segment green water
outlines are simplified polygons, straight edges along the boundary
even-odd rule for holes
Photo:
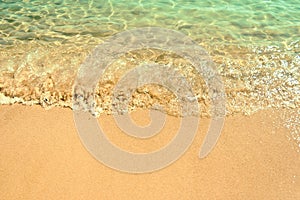
[[[232,43],[240,45],[252,45],[271,44],[276,45],[287,44],[299,39],[300,27],[300,0],[294,0],[283,1],[239,0],[228,1],[222,0],[187,1],[183,0],[135,1],[129,1],[111,0],[109,1],[97,0],[86,1],[82,0],[56,0],[52,1],[36,0],[8,1],[0,1],[0,45],[11,45],[17,42],[24,42],[32,40],[52,42],[57,41],[63,43],[77,42],[80,43],[95,41],[90,38],[103,38],[126,29],[130,29],[138,27],[155,26],[178,30],[190,36],[197,41],[201,42],[217,44],[223,44]],[[87,40],[79,40],[80,36]]]

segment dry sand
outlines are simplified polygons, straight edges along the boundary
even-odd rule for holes
[[[110,169],[93,158],[83,146],[77,134],[74,123],[71,109],[55,108],[47,111],[38,106],[31,106],[11,105],[9,106],[0,106],[0,199],[127,199],[247,199],[300,199],[300,154],[295,149],[293,142],[287,139],[289,131],[282,126],[280,115],[284,110],[273,110],[261,111],[250,116],[237,115],[226,118],[224,129],[216,147],[205,159],[198,159],[198,153],[208,126],[209,120],[205,119],[201,120],[197,135],[192,145],[184,155],[172,165],[156,172],[145,174],[129,174]],[[178,118],[168,116],[166,126],[160,134],[148,140],[137,140],[123,134],[116,126],[111,116],[101,116],[99,120],[110,139],[122,148],[137,152],[148,152],[163,146],[173,137],[178,127]],[[138,111],[132,114],[139,124],[146,124],[149,120],[144,111]]]

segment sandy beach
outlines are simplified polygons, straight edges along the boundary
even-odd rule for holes
[[[271,1],[209,0],[196,1],[180,0],[137,1],[57,0],[53,1],[27,0],[17,1],[5,0],[0,2],[0,200],[68,199],[136,200],[300,200],[300,14],[300,0]],[[149,113],[150,107],[167,113],[165,124],[159,133],[154,135],[151,131],[159,129],[161,120],[158,116],[148,131],[142,132],[125,120],[116,122],[112,114],[131,112],[131,117],[136,124],[145,126],[152,122]],[[222,118],[225,114],[225,123],[220,136],[218,126],[223,124]],[[120,125],[134,131],[130,136]],[[75,116],[72,109],[76,112],[89,111]],[[99,133],[97,122],[104,134]],[[208,152],[208,157],[200,158]],[[218,125],[210,126],[211,121]]]
[[[204,159],[198,159],[199,149],[203,141],[209,123],[209,119],[201,119],[199,129],[193,143],[184,156],[168,167],[153,173],[141,174],[130,174],[117,171],[105,166],[92,157],[82,145],[75,128],[72,111],[66,108],[54,108],[47,111],[39,106],[1,105],[0,113],[0,199],[6,200],[11,199],[278,199],[287,200],[300,198],[300,155],[292,140],[288,140],[289,130],[282,126],[282,119],[281,114],[287,110],[264,110],[249,116],[237,115],[227,117],[222,134],[214,150]],[[168,116],[166,125],[160,134],[147,140],[134,139],[122,133],[115,125],[112,116],[100,116],[99,121],[111,141],[120,147],[135,152],[148,152],[161,147],[173,137],[178,127],[178,118]],[[138,124],[145,124],[149,121],[145,111],[140,110],[131,114]]]

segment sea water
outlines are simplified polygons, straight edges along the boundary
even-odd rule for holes
[[[226,107],[228,114],[239,113],[250,114],[258,110],[271,107],[278,108],[295,108],[300,106],[300,0],[231,0],[189,0],[163,0],[151,1],[141,0],[137,1],[119,0],[26,0],[20,1],[0,0],[0,104],[7,104],[19,102],[25,104],[39,104],[47,108],[54,106],[62,106],[71,107],[72,87],[80,65],[94,48],[111,36],[122,31],[145,27],[158,27],[176,30],[188,36],[205,49],[214,61],[217,69],[223,80],[227,99]],[[118,59],[100,82],[95,95],[99,112],[110,113],[111,103],[109,96],[121,73],[131,69],[139,63],[147,61],[165,64],[172,63],[181,66],[187,66],[183,71],[194,87],[203,115],[209,114],[209,101],[206,92],[205,84],[202,79],[194,74],[188,74],[185,69],[189,69],[190,64],[179,57],[157,50],[149,50],[133,52]],[[140,88],[133,96],[132,108],[139,107],[147,107],[157,103],[165,104],[171,115],[177,113],[176,98],[165,89],[154,86],[150,88]],[[157,92],[165,95],[152,95]]]

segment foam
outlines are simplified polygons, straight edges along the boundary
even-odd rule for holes
[[[201,44],[212,57],[223,80],[227,98],[227,115],[238,113],[249,114],[267,108],[297,108],[300,104],[300,71],[299,42],[295,41],[286,47],[273,46],[244,48],[235,46],[212,46]],[[72,87],[78,68],[88,54],[94,47],[94,45],[79,46],[75,45],[49,45],[32,42],[25,45],[20,44],[14,47],[2,49],[0,60],[0,104],[20,103],[25,104],[39,104],[47,109],[54,106],[71,107],[72,99]],[[193,67],[189,62],[171,53],[151,49],[142,51],[130,52],[116,60],[106,71],[99,83],[96,92],[97,111],[101,114],[111,114],[111,97],[113,89],[122,74],[143,62],[153,62],[163,64],[172,63],[192,85],[201,109],[201,115],[210,116],[210,101],[204,80],[194,71]],[[161,103],[168,114],[177,115],[179,110],[176,99],[167,89],[149,85],[138,89],[133,95],[132,102],[129,103],[129,111],[138,108],[148,108],[157,103]]]

